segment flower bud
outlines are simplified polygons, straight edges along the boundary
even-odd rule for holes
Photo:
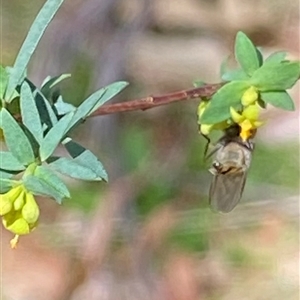
[[[204,135],[208,135],[211,131],[213,128],[214,124],[202,124],[200,127],[200,132]]]
[[[241,101],[243,106],[247,106],[252,104],[256,101],[258,100],[258,93],[257,89],[253,86],[252,86],[246,90],[242,96]]]
[[[230,107],[230,112],[232,120],[236,123],[239,123],[243,121],[244,117],[240,114],[232,107]]]
[[[0,197],[0,216],[2,216],[8,213],[12,210],[12,201],[8,198],[6,194],[1,194]]]
[[[26,193],[25,198],[25,204],[22,209],[22,216],[26,221],[27,223],[31,224],[35,223],[38,219],[39,215],[39,208],[36,202],[32,193]]]
[[[25,193],[23,190],[18,197],[17,197],[13,203],[13,206],[15,210],[19,210],[24,206],[25,202],[24,197],[25,199]]]
[[[5,216],[4,216],[2,221],[5,228],[17,235],[24,235],[29,233],[30,231],[29,225],[26,221],[26,220],[21,217],[15,220],[11,223],[10,221],[11,221],[10,219],[6,219]]]
[[[19,185],[14,187],[5,194],[12,202],[14,202],[23,190],[25,188],[21,185]]]
[[[251,121],[256,121],[258,119],[259,115],[259,106],[255,104],[252,104],[245,108],[243,112],[243,116],[247,119],[249,119]]]

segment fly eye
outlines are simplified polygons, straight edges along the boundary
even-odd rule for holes
[[[212,165],[214,169],[215,168],[218,172],[220,170],[222,165],[218,162],[214,162]]]

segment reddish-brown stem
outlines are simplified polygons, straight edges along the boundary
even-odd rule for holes
[[[174,102],[187,100],[191,99],[207,97],[211,97],[224,83],[219,83],[217,84],[208,84],[201,87],[193,88],[194,89],[183,90],[163,95],[157,96],[151,96],[144,98],[124,102],[115,104],[105,105],[101,107],[90,116],[95,116],[104,115],[122,112],[138,110],[144,110],[159,106],[168,104]]]

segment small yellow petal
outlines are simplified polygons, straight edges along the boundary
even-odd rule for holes
[[[35,223],[38,219],[39,215],[39,208],[36,202],[32,193],[26,193],[25,198],[25,204],[22,209],[22,216],[26,221],[27,223],[31,224]]]
[[[244,142],[245,141],[247,140],[251,137],[252,133],[253,125],[252,126],[251,122],[247,119],[245,120],[240,124],[241,130],[240,136]]]
[[[0,196],[0,216],[2,216],[8,213],[12,210],[13,204],[12,206],[12,201],[6,196],[8,195],[2,194]]]
[[[2,222],[5,228],[17,235],[24,235],[29,233],[30,232],[30,228],[28,223],[23,218],[19,218],[10,223],[9,224],[3,216]]]
[[[19,210],[24,206],[25,202],[25,193],[23,190],[18,197],[17,197],[13,203],[14,208],[15,210]]]
[[[255,121],[254,124],[255,128],[257,128],[263,125],[265,123],[261,121]]]
[[[23,190],[25,188],[21,185],[19,185],[14,187],[5,194],[12,202],[15,201],[15,200],[20,194]]]
[[[200,132],[204,135],[208,135],[212,130],[214,125],[212,124],[201,124],[200,128]]]
[[[243,106],[247,106],[253,104],[256,100],[257,102],[258,97],[258,93],[257,89],[253,86],[252,86],[246,90],[243,95],[241,99],[242,104]]]
[[[259,106],[255,104],[252,104],[245,108],[242,114],[245,118],[245,119],[249,119],[251,121],[257,121],[257,120],[259,116]]]
[[[244,119],[244,117],[240,114],[232,107],[230,107],[230,111],[231,117],[235,123],[241,123]]]

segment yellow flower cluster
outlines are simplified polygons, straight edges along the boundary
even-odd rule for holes
[[[252,137],[253,133],[255,132],[257,128],[264,123],[258,120],[260,108],[257,101],[258,101],[259,95],[257,89],[252,86],[246,90],[242,97],[241,101],[243,106],[243,109],[241,113],[238,113],[232,106],[230,109],[231,117],[234,122],[239,125],[241,129],[240,136],[244,142],[245,141]]]
[[[2,216],[2,222],[5,228],[15,234],[15,237],[11,241],[11,247],[15,248],[17,244],[20,235],[25,235],[29,233],[36,227],[39,215],[39,208],[32,193],[28,192],[23,185],[19,185],[14,187],[5,194],[0,194],[0,216]]]
[[[260,108],[258,104],[259,95],[257,89],[251,85],[244,93],[241,99],[241,101],[243,108],[241,112],[237,112],[232,106],[230,109],[231,118],[222,122],[217,123],[213,124],[200,124],[200,131],[203,135],[207,135],[213,130],[223,130],[227,128],[234,123],[238,124],[241,128],[240,133],[240,137],[245,141],[252,137],[257,128],[264,123],[258,120]],[[200,121],[201,116],[205,110],[209,105],[209,101],[202,101],[198,108],[198,116]]]

